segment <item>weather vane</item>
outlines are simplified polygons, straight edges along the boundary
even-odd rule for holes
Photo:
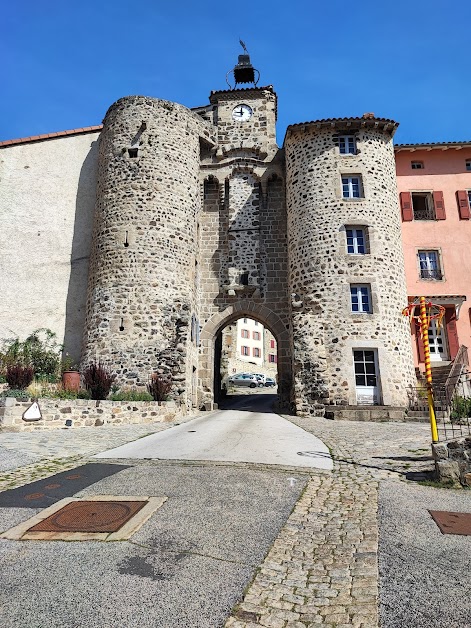
[[[238,40],[244,51],[244,54],[238,56],[238,63],[233,69],[227,73],[226,78],[227,83],[231,89],[236,89],[238,84],[253,83],[256,87],[260,77],[259,71],[252,66],[247,48],[244,42],[240,39]],[[230,74],[233,74],[234,82],[234,86],[229,82],[228,78]]]

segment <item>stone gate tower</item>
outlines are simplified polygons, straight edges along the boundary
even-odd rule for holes
[[[317,121],[289,126],[283,150],[276,145],[277,98],[272,86],[258,87],[249,56],[244,53],[234,69],[235,86],[210,93],[209,104],[191,110],[171,102],[139,96],[123,98],[112,105],[106,115],[100,139],[97,194],[84,343],[83,362],[100,359],[116,372],[118,384],[145,386],[151,372],[160,371],[173,376],[173,396],[187,407],[213,404],[217,378],[218,340],[224,326],[243,316],[258,320],[275,335],[278,349],[278,387],[280,402],[303,414],[322,414],[326,405],[353,405],[368,403],[405,406],[408,386],[415,384],[408,327],[400,312],[406,302],[406,294],[392,140],[397,124],[368,114],[364,117]]]

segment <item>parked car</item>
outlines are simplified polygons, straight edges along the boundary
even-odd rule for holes
[[[265,387],[272,387],[276,386],[276,382],[273,378],[269,377],[266,377],[265,380]]]
[[[242,374],[238,374],[228,377],[228,384],[235,386],[255,388],[260,384],[254,374],[240,373]]]

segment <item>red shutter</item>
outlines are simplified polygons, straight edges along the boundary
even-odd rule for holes
[[[470,206],[468,198],[468,193],[464,190],[456,192],[457,199],[460,219],[465,220],[470,220]]]
[[[456,324],[456,313],[454,307],[446,308],[445,315],[445,322],[448,341],[449,350],[450,354],[450,359],[453,360],[458,352],[459,348],[459,343]]]
[[[433,191],[433,197],[435,209],[435,215],[437,220],[445,220],[446,218],[445,207],[444,203],[443,192],[439,191]]]
[[[413,221],[412,198],[410,192],[400,192],[400,202],[402,214],[402,221]]]

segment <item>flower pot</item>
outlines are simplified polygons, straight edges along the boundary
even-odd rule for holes
[[[62,383],[65,390],[73,391],[77,392],[80,387],[80,373],[77,371],[64,371],[62,377]]]

